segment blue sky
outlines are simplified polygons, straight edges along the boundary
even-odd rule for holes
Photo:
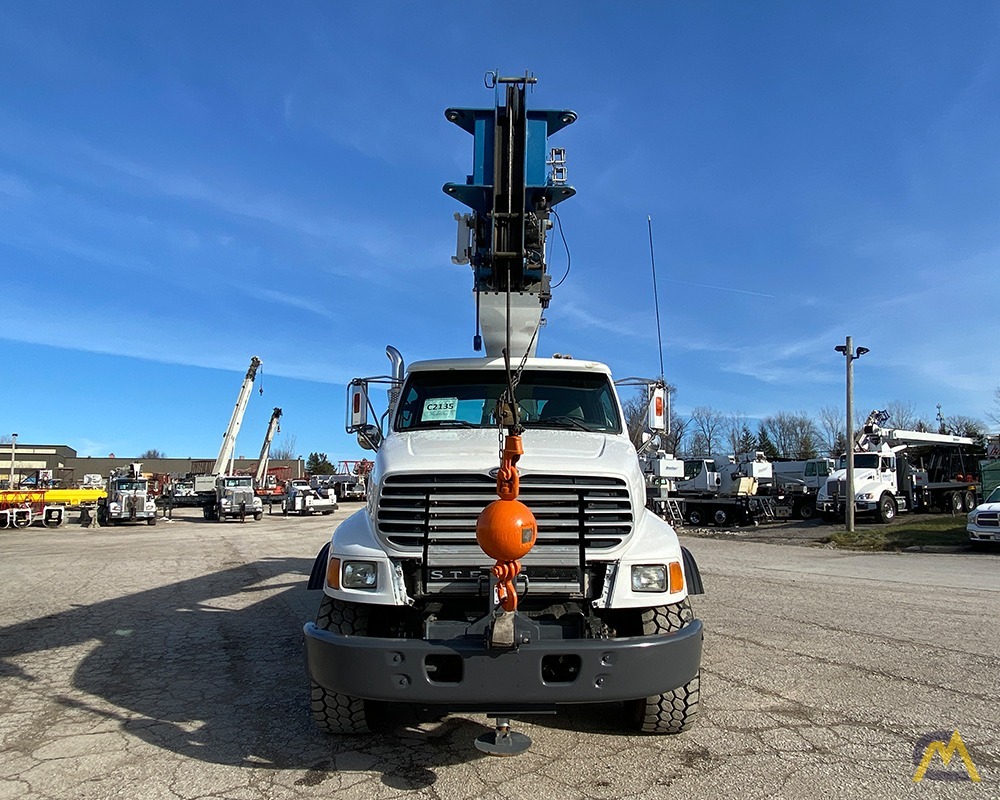
[[[985,418],[1000,380],[994,342],[1000,294],[1000,8],[994,3],[864,2],[464,3],[2,3],[0,9],[0,266],[4,285],[0,340],[8,369],[0,378],[0,432],[17,431],[21,442],[69,443],[85,455],[130,455],[155,447],[172,456],[214,457],[251,355],[262,358],[264,395],[251,399],[236,451],[255,456],[274,405],[284,408],[283,429],[301,451],[353,459],[361,453],[343,431],[345,381],[386,372],[385,344],[397,345],[407,360],[472,354],[471,271],[452,265],[456,204],[440,188],[471,170],[471,138],[443,118],[447,106],[489,106],[483,72],[536,73],[533,108],[574,108],[580,120],[552,140],[567,149],[570,182],[579,194],[559,208],[572,255],[572,273],[555,294],[538,350],[605,360],[620,377],[659,371],[645,220],[653,218],[668,380],[677,385],[681,413],[700,405],[755,417],[844,405],[844,360],[833,349],[848,334],[872,352],[856,364],[856,405],[864,409],[902,400],[930,420],[936,412]],[[557,280],[566,267],[560,243],[552,243],[549,266]]]

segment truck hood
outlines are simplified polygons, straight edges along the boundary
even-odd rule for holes
[[[395,433],[386,438],[379,452],[379,467],[388,472],[444,472],[449,471],[472,472],[487,472],[499,465],[499,438],[495,429],[459,429]],[[616,474],[625,477],[638,470],[638,463],[634,449],[625,437],[598,433],[563,430],[527,430],[522,437],[524,453],[517,466],[523,473],[538,472],[584,474]]]

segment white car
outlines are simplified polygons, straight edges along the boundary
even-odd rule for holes
[[[989,494],[985,501],[968,514],[967,524],[966,528],[968,532],[972,543],[983,542],[1000,542],[1000,485]]]

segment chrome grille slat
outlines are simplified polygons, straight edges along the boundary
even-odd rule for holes
[[[475,540],[475,525],[481,510],[495,499],[495,479],[483,474],[391,475],[386,477],[380,495],[376,518],[379,533],[394,547],[420,552],[427,537],[428,546],[439,552],[443,546],[450,555],[458,548],[478,550]],[[605,549],[617,546],[632,532],[633,514],[626,484],[623,479],[593,476],[521,475],[519,499],[531,508],[539,523],[539,539],[533,552],[543,553],[555,547],[564,555],[579,548],[581,519],[585,546],[589,549]]]

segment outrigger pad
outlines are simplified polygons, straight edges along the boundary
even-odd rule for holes
[[[493,756],[509,756],[518,755],[527,751],[530,747],[532,742],[528,736],[511,731],[509,727],[509,721],[498,719],[497,728],[493,731],[482,734],[475,741],[475,745],[478,750]]]

